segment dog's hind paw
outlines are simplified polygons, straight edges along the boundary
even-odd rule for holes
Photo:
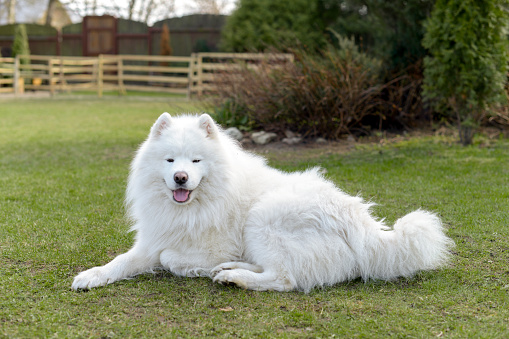
[[[216,274],[213,280],[214,282],[219,283],[225,286],[237,286],[241,288],[247,289],[248,287],[246,282],[242,280],[240,275],[234,270],[224,270]]]
[[[212,269],[210,273],[211,277],[215,277],[218,274],[223,271],[226,271],[238,269],[242,269],[250,271],[257,273],[262,273],[264,270],[261,266],[247,263],[243,262],[228,262],[219,265]]]
[[[273,271],[256,272],[255,271],[240,268],[236,269],[223,270],[216,274],[212,281],[227,286],[234,285],[244,289],[260,291],[274,290],[277,291],[289,291],[296,288],[296,284],[291,282],[286,276],[278,274]],[[249,267],[261,269],[261,267],[252,265]]]
[[[231,267],[227,265],[228,263],[225,264],[222,264],[217,266],[210,271],[210,275],[211,277],[215,277],[217,275],[221,272],[224,271],[233,269]]]

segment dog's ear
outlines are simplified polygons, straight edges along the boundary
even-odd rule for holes
[[[200,116],[199,121],[199,126],[206,131],[207,135],[207,136],[212,138],[216,137],[219,132],[218,128],[214,121],[213,120],[208,114],[205,113]]]
[[[170,126],[171,122],[171,117],[169,113],[165,112],[159,117],[152,127],[150,133],[150,137],[154,138],[159,137],[162,133],[162,131]]]

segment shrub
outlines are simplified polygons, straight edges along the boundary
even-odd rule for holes
[[[485,126],[492,126],[497,127],[501,129],[508,129],[509,125],[509,105],[500,105],[493,110],[489,115],[485,115],[481,121],[481,124]],[[506,81],[505,90],[504,94],[506,102],[509,102],[509,85]]]
[[[288,129],[310,137],[320,136],[335,139],[346,133],[362,132],[367,117],[374,118],[378,121],[384,119],[380,111],[384,104],[380,97],[384,86],[379,84],[379,72],[381,63],[360,52],[351,39],[339,37],[340,50],[330,47],[319,56],[296,52],[296,63],[274,64],[267,60],[255,66],[245,67],[239,73],[229,73],[220,75],[219,99],[218,107],[227,107],[231,116],[240,117],[246,115],[253,124],[268,130],[281,132]]]
[[[212,118],[213,117],[215,121],[224,126],[230,126],[236,127],[241,130],[250,130],[250,122],[249,117],[246,113],[245,114],[246,110],[233,100],[227,98],[224,102],[220,103],[213,108]]]
[[[388,81],[384,86],[382,93],[382,98],[384,103],[383,112],[384,119],[383,124],[385,128],[398,129],[410,129],[422,126],[424,122],[429,124],[433,120],[432,111],[424,108],[422,97],[422,84],[423,80],[422,67],[422,61],[418,61],[402,71],[387,76]]]
[[[473,131],[489,108],[502,98],[504,86],[506,80],[507,48],[507,40],[504,29],[507,16],[501,0],[438,0],[430,18],[426,24],[426,33],[422,44],[429,50],[430,56],[424,59],[424,94],[426,98],[435,109],[443,114],[452,111],[457,121],[460,133],[460,142],[465,145],[472,143]]]

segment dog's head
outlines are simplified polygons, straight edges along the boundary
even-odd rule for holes
[[[163,113],[151,128],[146,151],[152,164],[150,165],[160,173],[155,174],[163,181],[173,202],[180,205],[190,204],[196,196],[195,191],[199,189],[201,183],[209,174],[214,161],[214,147],[220,130],[209,115],[204,114],[199,117],[193,116],[181,116],[173,119],[168,113]]]

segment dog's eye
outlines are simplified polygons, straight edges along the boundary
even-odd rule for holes
[[[196,159],[195,159],[194,158],[193,163],[198,163],[202,160]]]
[[[167,162],[172,163],[174,162],[174,159],[169,158],[171,159],[166,159]]]

